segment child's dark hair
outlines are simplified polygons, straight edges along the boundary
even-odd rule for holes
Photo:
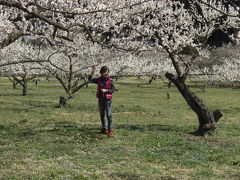
[[[106,66],[102,66],[100,70],[100,74],[102,74],[108,71],[109,73],[109,68]]]

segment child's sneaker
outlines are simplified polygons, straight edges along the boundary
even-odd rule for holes
[[[108,133],[108,137],[113,137],[113,131],[109,130]]]
[[[108,134],[108,130],[106,129],[101,129],[101,131],[97,133],[100,134]]]

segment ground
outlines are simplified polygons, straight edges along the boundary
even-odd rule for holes
[[[65,93],[56,80],[42,81],[36,87],[32,81],[29,85],[29,95],[25,97],[21,96],[21,89],[12,89],[11,83],[5,78],[0,78],[0,179],[100,179],[134,179],[138,180],[155,179],[234,179],[240,179],[240,103],[240,90],[235,90],[223,88],[214,88],[208,87],[205,94],[198,88],[192,89],[201,97],[211,110],[218,109],[225,115],[220,119],[217,130],[206,137],[197,137],[189,134],[198,127],[198,121],[196,115],[192,112],[178,92],[174,87],[168,89],[160,80],[154,81],[152,85],[147,85],[147,79],[137,80],[133,78],[119,80],[115,83],[119,91],[114,94],[113,103],[114,138],[109,138],[104,135],[98,135],[100,123],[95,95],[96,85],[92,84],[87,88],[81,89],[69,103],[68,108],[63,109],[55,108],[59,97]],[[167,99],[167,92],[170,93],[170,99]]]

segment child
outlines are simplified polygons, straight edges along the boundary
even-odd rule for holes
[[[113,78],[108,77],[109,72],[109,68],[107,66],[103,66],[102,68],[101,66],[100,72],[101,76],[97,78],[92,78],[93,75],[95,71],[95,67],[92,68],[92,71],[90,76],[89,77],[89,82],[93,83],[98,84],[98,86],[96,96],[98,99],[98,106],[101,120],[102,128],[100,132],[98,133],[104,134],[108,134],[109,138],[113,136],[112,125],[112,113],[111,109],[112,99],[112,93],[114,93],[115,89],[112,79]],[[108,126],[106,126],[105,115],[106,115],[108,122]]]

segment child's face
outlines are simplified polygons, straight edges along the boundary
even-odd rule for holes
[[[105,72],[100,75],[103,77],[107,77],[108,75],[108,71]]]

